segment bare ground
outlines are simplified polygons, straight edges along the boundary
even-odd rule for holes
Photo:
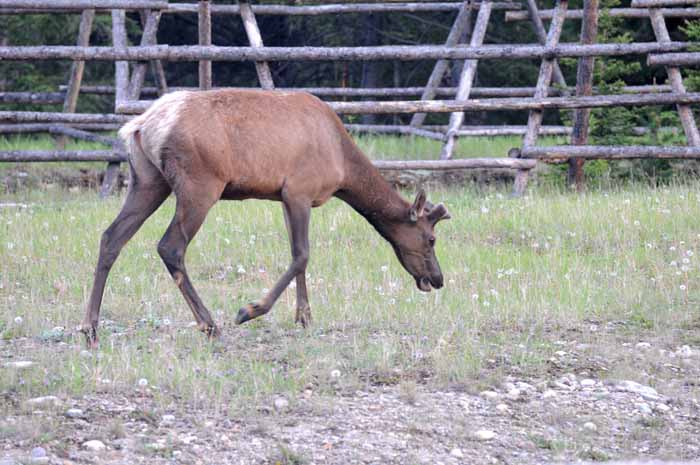
[[[32,406],[13,392],[0,393],[5,417],[0,420],[0,463],[103,463],[207,463],[412,463],[529,464],[568,461],[600,461],[631,458],[693,460],[700,458],[700,403],[700,352],[698,327],[660,337],[651,332],[630,334],[629,329],[610,324],[599,331],[593,323],[589,329],[551,336],[560,350],[530,375],[509,361],[508,351],[467,382],[448,384],[403,375],[370,377],[359,390],[355,384],[344,384],[344,373],[335,373],[331,391],[311,384],[293,396],[271,398],[241,411],[209,411],[174,401],[167,407],[156,401],[149,386],[121,392],[97,387],[90,395],[72,398],[63,396]],[[17,338],[0,344],[3,363],[26,359],[36,344],[54,344],[57,352],[83,349],[79,345]],[[223,347],[220,356],[234,356],[241,348],[232,343]],[[103,450],[90,450],[86,443],[97,439],[105,446]],[[595,343],[581,342],[589,331],[599,332]],[[30,459],[34,447],[42,447],[45,456],[35,450],[34,462]]]

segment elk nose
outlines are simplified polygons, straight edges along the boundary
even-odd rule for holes
[[[443,287],[444,285],[444,280],[442,274],[432,276],[430,280],[431,284],[434,288],[439,289]]]

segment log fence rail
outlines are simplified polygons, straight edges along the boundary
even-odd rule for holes
[[[348,129],[359,132],[392,133],[426,137],[443,142],[440,160],[374,162],[381,169],[441,169],[504,168],[516,170],[515,194],[523,195],[529,172],[539,160],[570,162],[570,182],[582,188],[582,166],[584,159],[663,158],[700,158],[700,137],[690,106],[700,103],[700,93],[688,93],[683,86],[679,66],[700,64],[700,54],[693,51],[693,43],[670,41],[664,18],[700,18],[700,0],[632,0],[632,8],[614,8],[607,12],[612,17],[650,18],[657,42],[621,44],[596,44],[597,0],[585,0],[583,10],[568,10],[566,0],[558,0],[553,10],[539,10],[535,0],[524,0],[524,4],[492,1],[394,2],[276,5],[252,4],[247,0],[240,0],[237,5],[219,5],[207,0],[187,4],[153,0],[3,0],[0,14],[23,14],[53,12],[82,14],[76,46],[0,46],[0,60],[72,60],[68,84],[57,92],[0,92],[0,103],[63,104],[63,112],[0,111],[0,134],[41,132],[92,141],[109,146],[110,150],[70,151],[0,151],[0,161],[56,161],[89,160],[109,163],[100,195],[106,195],[113,189],[120,164],[127,159],[123,149],[114,139],[90,131],[110,131],[147,108],[151,101],[139,99],[143,96],[155,96],[180,88],[168,88],[162,62],[194,61],[199,63],[199,89],[215,89],[211,61],[246,61],[255,65],[261,89],[275,89],[269,61],[390,60],[394,61],[437,60],[426,87],[365,88],[293,88],[325,97],[419,97],[419,100],[328,102],[340,114],[413,114],[410,126],[347,124]],[[309,15],[429,11],[454,11],[457,16],[444,45],[340,47],[266,47],[255,17],[259,15]],[[589,108],[645,105],[676,105],[689,145],[685,147],[607,147],[587,145]],[[599,95],[591,85],[593,57],[646,55],[649,66],[665,65],[669,84],[626,87],[620,95]],[[536,87],[485,88],[473,85],[479,60],[541,59],[542,63]],[[472,135],[523,135],[522,147],[511,150],[508,158],[462,159],[451,157],[458,137]],[[496,45],[484,43],[492,11],[505,11],[505,21],[530,21],[540,44]],[[187,46],[158,45],[155,37],[162,14],[198,14],[199,45]],[[212,46],[211,15],[239,15],[250,43],[247,47]],[[463,125],[465,111],[529,111],[528,126],[475,127]],[[92,86],[82,83],[85,62],[96,60],[115,62],[115,86]],[[115,114],[75,114],[79,92],[114,95]],[[112,47],[89,46],[89,36],[97,14],[112,14]],[[139,46],[128,46],[124,24],[126,11],[138,11],[144,31]],[[574,127],[542,126],[543,111],[553,109],[574,109]],[[565,19],[582,20],[581,40],[577,43],[558,43]],[[579,58],[576,88],[568,87],[557,62],[564,57]],[[441,87],[450,60],[465,60],[457,87]],[[539,135],[571,136],[571,146],[537,146]],[[428,113],[451,113],[448,126],[424,125]],[[154,69],[156,87],[144,87],[147,67]],[[460,43],[466,32],[470,36],[468,44]],[[646,128],[634,128],[636,134],[644,133]],[[473,11],[477,13],[473,28],[471,22]]]

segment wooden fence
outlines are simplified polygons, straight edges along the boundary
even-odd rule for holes
[[[610,16],[650,19],[657,42],[620,44],[596,44],[599,0],[585,0],[583,10],[569,10],[567,0],[559,0],[553,10],[539,10],[535,0],[525,0],[522,12],[520,3],[483,1],[421,2],[377,2],[311,5],[252,5],[246,0],[234,5],[217,5],[205,0],[189,4],[173,4],[160,0],[3,0],[0,14],[81,13],[80,29],[75,46],[0,46],[0,60],[69,60],[73,62],[67,85],[52,93],[0,92],[0,103],[63,104],[63,112],[0,111],[0,133],[23,132],[47,132],[58,136],[59,149],[52,151],[0,151],[0,161],[92,160],[109,162],[102,193],[107,195],[126,156],[118,143],[90,131],[111,130],[147,108],[152,101],[141,97],[154,97],[176,89],[168,87],[161,62],[199,61],[199,89],[213,89],[212,61],[254,61],[261,88],[275,88],[268,61],[435,60],[434,69],[425,87],[356,89],[340,88],[297,88],[324,97],[421,97],[417,100],[383,101],[329,101],[330,106],[340,114],[413,114],[410,125],[348,125],[349,130],[422,136],[443,142],[439,160],[375,162],[380,169],[441,169],[506,168],[516,170],[515,194],[524,193],[530,171],[539,160],[570,160],[570,181],[582,188],[584,159],[659,158],[700,158],[700,137],[690,106],[700,102],[700,93],[686,93],[678,66],[700,64],[700,54],[691,50],[694,44],[669,40],[665,17],[700,18],[700,8],[688,7],[700,0],[633,0],[632,8],[609,9]],[[255,15],[305,15],[453,11],[457,14],[444,45],[340,47],[265,47]],[[688,147],[608,147],[587,145],[590,108],[645,105],[676,105],[688,143]],[[646,55],[648,64],[666,66],[668,84],[626,87],[621,95],[602,95],[591,86],[594,57]],[[473,85],[479,60],[541,59],[540,71],[535,87],[484,88]],[[459,136],[522,134],[522,146],[511,150],[508,157],[483,159],[453,159],[453,153]],[[198,45],[176,46],[157,44],[156,35],[161,14],[198,14],[199,38]],[[487,45],[487,28],[496,11],[505,11],[505,21],[529,20],[540,43],[519,45]],[[249,41],[249,47],[212,46],[211,38],[211,15],[240,15]],[[527,126],[481,127],[463,126],[465,111],[529,111]],[[85,61],[103,60],[115,62],[115,82],[113,86],[82,85]],[[79,92],[114,95],[115,105],[113,114],[75,114]],[[112,47],[90,47],[89,37],[96,14],[112,15]],[[131,46],[126,43],[125,11],[140,11],[143,32],[140,44]],[[573,127],[541,126],[545,110],[573,109]],[[65,136],[107,144],[107,150],[81,152],[60,150]],[[556,61],[565,57],[578,57],[578,69],[575,88],[567,84]],[[581,20],[581,35],[579,43],[559,43],[565,20]],[[450,60],[464,60],[457,87],[441,87]],[[538,147],[538,135],[553,134],[570,136],[571,146]],[[425,115],[429,113],[451,113],[447,126],[425,126]],[[144,86],[148,66],[155,72],[155,87]],[[468,44],[460,42],[466,31],[471,31]]]

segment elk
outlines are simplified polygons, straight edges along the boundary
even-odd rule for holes
[[[158,252],[192,312],[200,330],[213,338],[219,336],[220,331],[192,285],[185,266],[185,251],[217,200],[267,199],[281,202],[291,246],[292,263],[262,300],[241,307],[235,321],[240,324],[267,313],[292,279],[296,279],[296,321],[305,327],[311,320],[305,277],[309,254],[308,232],[311,208],[320,206],[333,196],[340,198],[362,215],[393,248],[401,264],[413,277],[419,290],[427,292],[443,286],[443,276],[434,252],[436,222],[451,217],[443,204],[431,205],[421,189],[412,203],[407,202],[393,189],[356,145],[333,110],[319,99],[306,93],[293,92],[224,89],[198,92],[180,91],[162,96],[144,113],[124,125],[119,132],[129,154],[130,182],[125,201],[119,214],[102,235],[93,286],[81,328],[90,347],[98,347],[97,328],[106,279],[122,248],[172,192],[176,197],[176,208],[174,217],[157,247]]]

